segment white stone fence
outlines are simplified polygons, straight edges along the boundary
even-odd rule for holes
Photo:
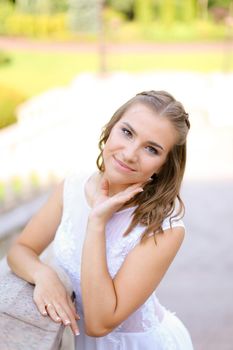
[[[1,279],[0,282],[0,293],[1,297],[0,302],[0,346],[1,350],[55,350],[60,349],[61,345],[62,335],[65,327],[54,322],[48,317],[43,317],[38,311],[32,299],[33,293],[33,286],[15,275],[8,270]]]

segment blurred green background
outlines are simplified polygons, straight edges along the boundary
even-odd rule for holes
[[[86,71],[96,72],[103,70],[110,72],[117,71],[127,71],[132,72],[164,70],[181,70],[201,72],[226,71],[233,71],[233,60],[227,45],[232,39],[232,16],[233,8],[231,0],[123,0],[108,0],[104,1],[86,0],[33,0],[0,0],[0,37],[12,45],[3,45],[0,41],[0,128],[17,121],[12,109],[22,100],[55,86],[67,84],[75,74]],[[42,43],[52,43],[64,44],[63,51],[61,45],[59,51],[43,48]],[[205,49],[206,43],[215,45],[214,55],[211,50]],[[29,45],[32,41],[42,45],[41,51],[35,50],[35,45]],[[148,46],[131,50],[130,47],[140,43]],[[173,45],[168,55],[163,45]],[[69,44],[75,43],[78,50],[69,50]],[[149,49],[153,44],[161,45],[161,49]],[[111,45],[120,49],[113,52],[107,48]],[[22,46],[16,44],[20,42],[28,43],[22,51]],[[221,43],[225,44],[226,49],[221,49]],[[192,45],[196,49],[193,55]],[[187,48],[184,43],[190,43]]]

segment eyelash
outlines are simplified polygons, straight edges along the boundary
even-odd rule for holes
[[[158,155],[158,153],[157,149],[151,146],[147,146],[146,148],[148,151],[150,153],[154,155]],[[131,137],[133,136],[131,131],[126,128],[121,128],[121,129],[123,133],[126,137]]]
[[[146,148],[150,149],[149,152],[155,155],[159,155],[158,154],[157,148],[156,150],[154,147],[149,146]]]
[[[123,134],[129,137],[133,136],[132,135],[131,131],[126,128],[122,128],[121,131],[122,129]]]

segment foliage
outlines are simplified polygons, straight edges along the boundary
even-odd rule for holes
[[[182,19],[187,22],[189,22],[193,20],[193,19],[197,17],[197,4],[195,0],[187,0],[183,2],[183,7],[182,12],[183,16]]]
[[[106,5],[114,10],[123,14],[124,14],[125,17],[129,19],[132,19],[134,15],[134,4],[135,0],[106,0]]]
[[[22,193],[23,187],[23,183],[21,177],[17,176],[13,176],[11,179],[11,187],[13,191],[15,196],[19,197]]]
[[[0,50],[0,66],[3,65],[8,64],[12,61],[11,60],[10,56],[6,53]]]
[[[16,12],[10,16],[5,19],[0,30],[0,34],[5,34],[17,36],[18,35],[22,35],[30,37],[59,37],[57,36],[63,37],[67,34],[67,24],[66,26],[67,19],[65,14],[57,14],[52,16],[46,15],[39,15],[35,16],[30,14],[24,14]]]
[[[214,21],[224,23],[224,18],[229,12],[231,0],[187,0],[183,1],[177,0],[105,0],[103,17],[105,22],[105,27],[108,33],[112,32],[113,37],[122,32],[122,39],[124,42],[125,36],[120,27],[127,21],[130,25],[131,23],[139,28],[133,33],[140,33],[138,40],[143,40],[142,34],[145,33],[145,40],[151,39],[155,41],[157,36],[169,41],[171,36],[174,41],[173,28],[175,34],[179,25],[181,27],[186,26],[187,33],[193,33],[190,38],[187,34],[181,35],[188,40],[192,40],[193,36],[202,41],[202,37],[198,38],[198,33],[192,24],[195,22],[197,27],[200,19],[211,22],[205,25],[213,28],[215,23],[210,21],[212,17]],[[17,0],[17,6],[14,7],[9,0],[0,0],[0,34],[14,36],[21,36],[41,38],[70,39],[78,38],[79,33],[82,38],[96,40],[99,26],[97,0]],[[155,24],[162,27],[157,29],[160,33],[165,27],[168,35],[155,35],[151,26]],[[221,36],[214,28],[210,33],[210,39],[213,33],[217,33],[216,40]],[[227,7],[221,11],[217,11],[217,6]],[[147,25],[147,29],[141,30],[141,27]],[[176,39],[180,41],[180,35]],[[215,27],[218,28],[218,22]],[[138,39],[133,37],[133,40]]]
[[[153,13],[153,4],[152,0],[145,0],[143,1],[139,0],[135,0],[134,3],[134,11],[135,19],[140,22],[143,23],[150,23],[153,19],[154,18]]]
[[[38,189],[40,186],[40,179],[38,174],[34,171],[30,173],[29,176],[29,180],[30,186],[34,189]]]
[[[25,100],[24,96],[22,96],[22,94],[11,88],[9,88],[5,86],[0,86],[0,129],[17,122],[16,113],[16,107]]]
[[[69,5],[67,0],[55,0],[57,1],[51,0],[17,0],[17,9],[22,12],[26,13],[43,14],[51,14],[65,12],[68,10]]]
[[[166,26],[170,26],[174,21],[176,16],[176,10],[175,1],[173,0],[162,0],[160,4],[160,16],[162,21]]]
[[[138,41],[157,42],[187,42],[200,41],[225,40],[227,37],[226,25],[220,23],[217,25],[211,21],[198,20],[190,22],[188,26],[185,22],[177,21],[170,24],[169,27],[162,22],[158,21],[155,21],[149,25],[143,23],[139,25],[138,23],[134,22],[127,22],[123,23],[117,30],[107,32],[107,36],[109,41],[120,42],[134,42]]]
[[[0,205],[2,201],[3,202],[5,198],[6,192],[4,183],[1,181],[0,182]]]
[[[0,1],[0,33],[4,33],[5,23],[6,19],[10,17],[14,12],[14,7],[9,3],[4,3]]]
[[[214,7],[222,7],[229,8],[232,3],[232,0],[209,0],[208,2],[208,6],[209,8]]]

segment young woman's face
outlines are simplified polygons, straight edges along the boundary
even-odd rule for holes
[[[158,173],[164,163],[169,152],[175,143],[177,135],[173,126],[167,118],[157,116],[153,110],[141,103],[136,103],[129,108],[118,122],[114,126],[104,147],[103,153],[103,157],[105,169],[104,173],[110,183],[121,185],[122,188],[131,184],[139,182],[146,182],[154,173]]]

